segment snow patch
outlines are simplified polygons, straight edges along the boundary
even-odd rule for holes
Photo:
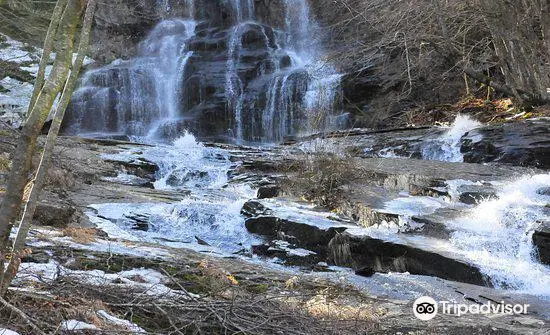
[[[98,329],[95,325],[91,324],[81,321],[72,319],[67,321],[62,322],[61,327],[62,330],[70,331],[81,330],[98,330]]]
[[[97,311],[98,316],[108,323],[114,325],[123,327],[127,329],[133,333],[146,333],[146,331],[134,323],[131,322],[127,320],[121,319],[117,317],[111,315],[105,311],[104,310],[101,310]]]

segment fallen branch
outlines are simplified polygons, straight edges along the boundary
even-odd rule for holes
[[[27,315],[22,311],[16,307],[12,305],[7,301],[1,297],[0,298],[0,304],[5,307],[9,309],[16,314],[28,324],[33,330],[36,334],[42,335],[46,335],[39,327],[35,325]]]

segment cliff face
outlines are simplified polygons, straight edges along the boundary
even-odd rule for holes
[[[376,15],[376,9],[368,7],[381,1],[349,0],[345,2],[324,0],[309,1],[311,13],[321,28],[316,31],[314,37],[322,37],[327,61],[343,75],[341,86],[344,111],[351,115],[351,125],[369,127],[385,127],[395,125],[392,117],[402,115],[402,111],[423,106],[428,109],[432,106],[456,102],[464,94],[465,87],[461,72],[456,68],[450,69],[444,58],[434,57],[418,63],[422,67],[418,70],[412,69],[412,89],[407,78],[408,64],[399,45],[387,52],[377,48],[383,35],[375,24],[369,24],[368,19]],[[139,54],[139,45],[161,20],[180,17],[189,17],[192,9],[202,32],[206,35],[216,29],[227,32],[238,19],[232,6],[236,1],[205,0],[195,3],[191,0],[115,0],[99,3],[92,35],[91,57],[97,61],[96,66],[108,64],[117,59],[127,60]],[[17,39],[40,45],[45,29],[44,19],[50,8],[37,2],[33,12],[17,12],[22,19],[0,28],[1,31]],[[291,0],[249,0],[253,5],[257,24],[281,30],[285,28],[285,5],[293,6]],[[207,51],[217,51],[220,57],[227,53],[227,41],[217,44],[212,40],[202,46],[212,50],[200,50],[203,54]],[[232,126],[228,121],[216,127],[220,130]],[[411,43],[411,55],[422,53]],[[41,29],[31,29],[33,21],[40,22]],[[208,120],[215,121],[221,116],[215,113]],[[214,101],[221,97],[218,93],[209,96]],[[216,102],[216,109],[220,109],[223,104]],[[197,100],[192,95],[188,100]]]
[[[324,61],[324,51],[319,40],[324,30],[316,25],[307,0],[279,0],[263,1],[241,0],[207,0],[199,2],[179,0],[159,2],[147,7],[142,0],[120,0],[114,3],[104,4],[97,11],[92,56],[97,62],[83,77],[79,88],[73,96],[73,103],[67,115],[65,130],[69,133],[116,133],[120,135],[152,137],[166,139],[179,137],[187,129],[201,138],[232,141],[277,142],[288,136],[338,128],[346,115],[342,115],[339,73]]]
[[[209,25],[223,28],[227,28],[235,21],[234,12],[229,1],[207,0],[195,3],[189,0],[165,0],[161,1],[141,0],[115,0],[107,2],[103,2],[98,5],[95,22],[91,52],[94,59],[104,64],[119,58],[126,59],[136,55],[138,45],[153,28],[156,24],[165,19],[190,16],[189,10],[194,10],[197,18],[202,21],[206,21]],[[279,28],[284,26],[284,0],[255,0],[254,4],[256,16],[259,22],[265,25]]]

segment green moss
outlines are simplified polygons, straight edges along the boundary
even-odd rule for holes
[[[0,156],[0,171],[5,172],[10,170],[11,168],[11,161],[8,157],[4,156]]]
[[[210,278],[200,275],[193,273],[187,273],[182,276],[183,283],[182,283],[186,290],[192,293],[197,294],[206,294],[211,293],[211,287]]]
[[[247,286],[246,288],[249,292],[257,294],[263,294],[267,292],[269,288],[268,284],[257,284],[255,285]]]

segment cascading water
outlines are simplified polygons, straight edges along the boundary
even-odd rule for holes
[[[223,14],[218,16],[198,8],[192,0],[180,1],[158,0],[159,13],[165,16],[183,14],[189,19],[168,19],[158,24],[141,44],[138,57],[127,61],[118,60],[107,66],[89,71],[82,79],[80,88],[76,91],[64,128],[75,133],[110,133],[160,139],[175,139],[188,129],[200,137],[244,141],[278,142],[288,135],[302,134],[339,127],[336,116],[341,110],[340,76],[325,62],[321,61],[323,53],[316,37],[320,30],[312,23],[307,0],[287,0],[281,3],[284,20],[275,25],[269,17],[257,17],[253,0],[219,0],[207,4]]]
[[[107,229],[113,229],[108,221],[116,224],[115,229],[122,229],[127,238],[158,242],[178,247],[197,248],[202,251],[212,251],[226,253],[237,252],[258,242],[258,239],[248,233],[244,224],[244,219],[240,214],[241,207],[255,193],[248,186],[228,185],[228,173],[232,166],[226,151],[207,147],[197,141],[193,135],[186,133],[170,145],[162,144],[142,150],[130,150],[116,154],[104,155],[105,159],[125,161],[141,158],[159,165],[157,179],[154,184],[154,189],[176,192],[184,190],[190,191],[191,194],[180,201],[169,204],[147,203],[143,204],[125,203],[100,204],[91,206],[97,213],[89,215],[95,223]],[[135,230],[133,217],[147,218],[147,231]],[[207,242],[209,246],[200,246],[197,242],[197,238]],[[110,181],[122,182],[114,178]]]
[[[532,237],[534,230],[540,221],[550,219],[550,214],[547,207],[550,197],[539,190],[550,187],[550,174],[540,174],[531,176],[525,176],[513,182],[501,185],[498,192],[498,199],[485,201],[469,211],[467,215],[451,221],[448,226],[455,231],[451,237],[451,244],[469,260],[479,265],[482,271],[490,277],[492,282],[498,287],[509,288],[536,295],[550,297],[550,267],[540,264],[536,258]]]
[[[194,33],[195,21],[173,19],[164,21],[158,25],[140,45],[140,56],[130,61],[116,61],[106,67],[90,71],[82,78],[80,88],[75,92],[69,122],[74,130],[80,132],[109,132],[140,136],[154,136],[162,124],[170,120],[175,120],[179,118],[181,86],[187,64],[192,52],[187,51],[187,43]]]
[[[465,115],[458,115],[451,127],[442,135],[436,139],[427,141],[423,146],[422,151],[422,155],[423,159],[456,162],[463,162],[464,159],[461,153],[461,140],[468,132],[482,125],[478,122]]]

